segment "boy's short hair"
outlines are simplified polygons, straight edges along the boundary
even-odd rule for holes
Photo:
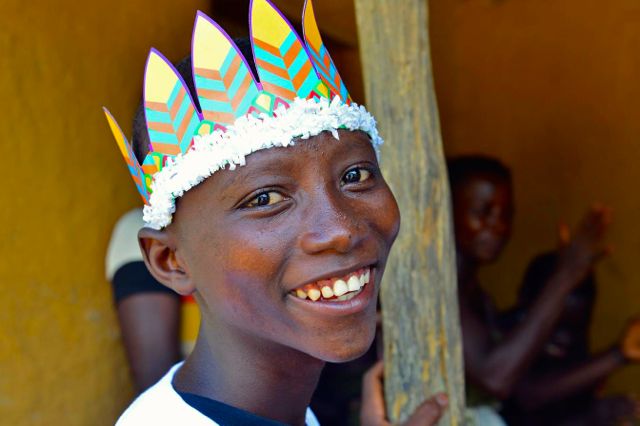
[[[133,150],[137,160],[141,165],[149,151],[149,137],[146,122],[143,102],[140,102],[134,116],[131,143]],[[187,56],[175,65],[176,69],[184,81],[194,102],[196,109],[201,110],[193,81],[191,57]],[[253,59],[253,53],[249,39],[247,37],[234,39],[235,43],[246,59],[253,74],[257,77],[257,73]]]
[[[452,190],[467,182],[472,177],[480,175],[488,175],[493,176],[510,184],[512,180],[511,172],[509,168],[496,158],[480,155],[464,155],[451,158],[447,162],[449,180]]]

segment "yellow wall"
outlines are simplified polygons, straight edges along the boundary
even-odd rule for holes
[[[512,167],[515,175],[516,215],[513,239],[501,260],[485,274],[484,280],[502,307],[510,304],[528,261],[538,252],[555,247],[555,224],[561,219],[576,223],[589,204],[597,200],[611,205],[615,210],[615,221],[609,234],[616,253],[598,267],[597,273],[599,294],[592,334],[596,349],[605,347],[617,338],[627,318],[640,312],[640,226],[637,217],[640,212],[640,196],[636,187],[640,181],[640,14],[640,3],[634,0],[587,1],[581,0],[431,0],[431,29],[434,69],[446,152],[450,154],[482,152],[496,155]],[[640,391],[640,367],[627,367],[614,377],[607,388],[611,391]]]
[[[143,68],[147,49],[152,45],[161,50],[174,61],[188,53],[193,20],[197,8],[208,10],[207,0],[153,0],[93,2],[58,1],[54,2],[0,1],[0,139],[2,144],[3,192],[0,211],[0,281],[2,285],[0,316],[0,423],[20,425],[111,425],[132,394],[113,312],[109,285],[104,278],[103,260],[111,227],[119,215],[140,202],[103,117],[100,106],[107,105],[129,134],[132,114],[140,95]]]
[[[4,189],[0,220],[0,280],[2,287],[0,318],[0,416],[3,424],[111,424],[132,394],[111,303],[109,286],[103,277],[103,259],[110,230],[119,215],[139,202],[99,108],[106,104],[129,135],[130,119],[139,95],[146,50],[153,44],[175,61],[187,53],[195,8],[209,9],[205,0],[151,0],[80,3],[68,1],[27,3],[9,0],[0,2],[0,138],[3,147]],[[485,280],[503,307],[512,301],[526,262],[536,253],[553,246],[555,221],[560,217],[575,222],[591,200],[602,200],[617,209],[611,239],[618,250],[598,270],[600,295],[593,333],[596,349],[614,340],[627,317],[640,309],[640,282],[634,261],[640,253],[640,230],[634,218],[640,207],[634,184],[640,181],[640,119],[640,6],[633,0],[592,1],[512,0],[432,0],[433,61],[447,153],[484,152],[497,155],[514,167],[518,209],[514,238],[501,262],[486,273]],[[628,368],[611,382],[610,390],[639,390],[640,368]],[[357,70],[344,69],[354,54],[347,52],[334,55],[353,91],[360,92]]]

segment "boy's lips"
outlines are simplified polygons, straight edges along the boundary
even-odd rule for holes
[[[305,308],[306,310],[339,315],[347,315],[361,311],[367,306],[375,293],[374,277],[375,273],[375,268],[368,266],[348,273],[342,276],[329,279],[325,279],[310,283],[289,292],[289,297],[295,304]]]
[[[370,281],[371,275],[371,266],[355,269],[342,275],[329,278],[325,278],[309,283],[303,285],[290,291],[290,294],[301,299],[308,299],[314,302],[322,302],[328,300],[334,300],[343,301],[348,300],[354,296]]]

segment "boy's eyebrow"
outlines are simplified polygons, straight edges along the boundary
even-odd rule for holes
[[[301,165],[298,158],[290,146],[283,148],[275,148],[270,150],[258,151],[253,153],[247,157],[247,164],[243,166],[239,166],[234,170],[227,170],[231,173],[220,174],[224,177],[219,181],[221,198],[225,198],[226,194],[237,184],[262,176],[269,173],[278,176],[282,176],[282,170],[292,170],[297,165]],[[364,151],[371,151],[370,141],[360,138],[350,141],[351,146]],[[341,150],[335,154],[339,156]]]
[[[276,155],[275,158],[269,158],[259,159],[257,164],[249,159],[247,165],[238,167],[229,173],[220,174],[225,177],[219,182],[222,187],[221,194],[223,198],[226,192],[238,184],[265,174],[281,175],[283,169],[289,169],[288,158],[290,153],[283,153],[283,155]],[[273,154],[271,151],[267,154]]]

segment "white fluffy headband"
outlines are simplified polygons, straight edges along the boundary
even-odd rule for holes
[[[204,136],[196,136],[192,148],[184,154],[180,154],[173,159],[161,170],[154,175],[149,203],[144,208],[144,220],[147,227],[160,230],[170,224],[175,210],[175,200],[216,172],[228,166],[232,170],[245,164],[246,156],[261,149],[292,146],[295,138],[307,139],[329,130],[338,139],[337,129],[360,130],[368,134],[377,153],[382,141],[377,131],[375,119],[365,108],[354,103],[348,105],[343,103],[338,96],[329,103],[325,98],[318,100],[296,98],[289,108],[279,107],[274,116],[262,115],[258,117],[251,115],[241,117],[224,131],[220,130]]]

